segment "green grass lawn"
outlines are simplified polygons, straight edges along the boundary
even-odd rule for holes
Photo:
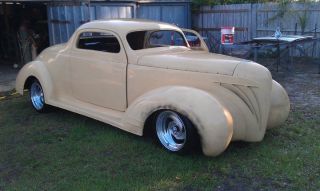
[[[168,153],[149,138],[132,135],[108,125],[64,110],[56,109],[46,114],[39,114],[31,108],[26,96],[0,101],[0,190],[121,190],[316,190],[320,188],[320,112],[314,108],[307,111],[296,108],[292,111],[286,124],[279,128],[268,131],[263,141],[259,143],[248,143],[240,142],[232,143],[222,155],[214,158],[206,157],[201,154],[193,154],[182,156]]]

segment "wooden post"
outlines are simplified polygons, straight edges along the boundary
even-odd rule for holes
[[[257,8],[258,4],[251,4],[251,23],[249,27],[248,27],[250,31],[250,36],[251,38],[249,39],[252,39],[256,37],[257,35]]]

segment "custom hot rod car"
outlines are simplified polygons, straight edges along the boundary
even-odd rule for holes
[[[93,21],[80,26],[67,43],[53,46],[46,49],[33,61],[27,64],[20,70],[16,82],[16,89],[20,94],[24,94],[24,89],[29,89],[31,103],[35,110],[42,112],[47,110],[49,105],[61,108],[84,115],[109,124],[134,134],[142,136],[147,128],[153,131],[162,146],[172,152],[185,152],[192,149],[198,142],[204,154],[210,156],[215,156],[223,152],[231,141],[239,140],[253,142],[261,141],[267,129],[278,126],[287,119],[290,105],[287,93],[281,85],[274,81],[268,69],[254,62],[217,54],[209,53],[206,48],[191,47],[181,29],[175,26],[166,23],[141,20],[131,20],[120,19],[116,20]],[[196,44],[200,47],[204,40],[199,40]]]

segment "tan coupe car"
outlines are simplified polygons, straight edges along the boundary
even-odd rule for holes
[[[193,148],[197,143],[201,144],[204,155],[215,156],[223,152],[231,141],[241,140],[252,142],[262,141],[267,129],[280,125],[287,119],[290,105],[287,94],[280,84],[273,80],[268,69],[254,62],[221,55],[208,52],[202,39],[197,43],[197,47],[191,47],[181,29],[177,27],[166,23],[141,20],[119,20],[94,21],[84,24],[77,30],[66,44],[57,45],[46,49],[33,61],[24,66],[19,73],[16,82],[16,90],[22,95],[25,89],[29,89],[32,106],[39,112],[45,111],[51,105],[84,115],[109,124],[124,130],[141,136],[147,128],[155,133],[163,147],[172,152],[186,152]]]

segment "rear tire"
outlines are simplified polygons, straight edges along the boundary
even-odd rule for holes
[[[42,113],[48,111],[48,107],[49,107],[45,102],[44,92],[41,85],[39,81],[35,79],[35,80],[32,81],[29,88],[29,95],[31,104],[34,109],[38,112]]]
[[[183,154],[192,151],[199,146],[199,137],[196,130],[190,120],[186,117],[174,111],[170,110],[161,110],[156,116],[154,122],[156,135],[160,143],[166,150],[170,152]]]

